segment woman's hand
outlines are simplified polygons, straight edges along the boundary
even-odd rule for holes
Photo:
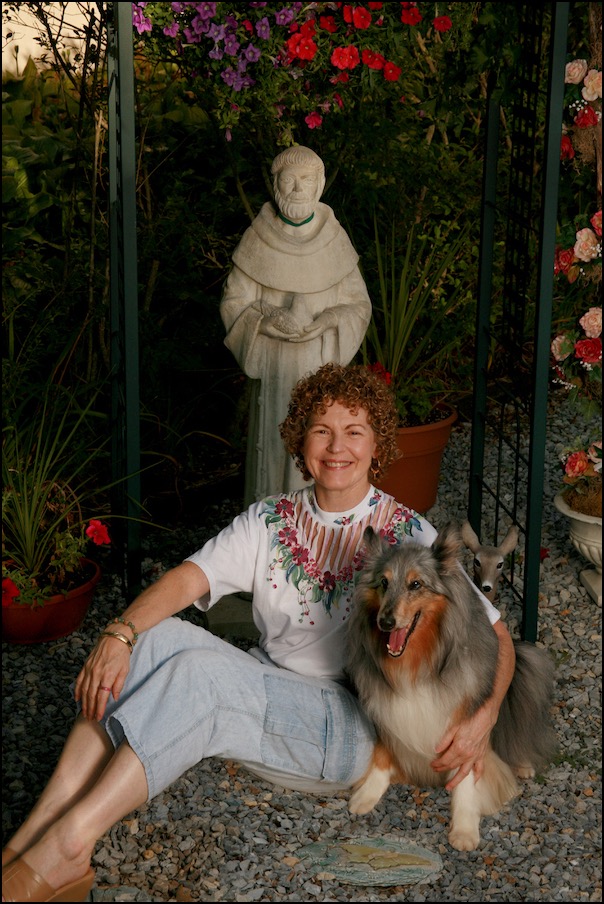
[[[436,748],[437,757],[430,765],[437,772],[447,772],[457,770],[446,785],[446,790],[451,791],[473,770],[475,783],[484,773],[484,759],[488,746],[491,732],[497,720],[499,708],[489,700],[471,717],[449,728]]]
[[[129,669],[130,649],[121,641],[102,635],[86,661],[76,680],[74,697],[76,702],[81,701],[83,715],[86,719],[99,721],[103,716],[111,693],[116,701],[123,688]]]

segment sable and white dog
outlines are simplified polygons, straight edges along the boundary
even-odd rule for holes
[[[351,812],[361,814],[371,811],[393,781],[423,786],[443,786],[455,773],[437,774],[429,765],[435,757],[435,748],[451,723],[473,714],[492,693],[499,644],[480,599],[458,563],[461,540],[456,524],[451,523],[441,532],[430,549],[409,541],[395,548],[368,528],[365,533],[367,560],[357,586],[355,602],[348,629],[348,671],[364,708],[375,724],[379,738],[369,770],[353,790],[349,805]],[[474,850],[480,842],[480,816],[494,813],[519,792],[515,776],[529,778],[552,757],[555,745],[549,712],[553,683],[553,664],[548,654],[525,642],[516,642],[516,669],[493,731],[482,777],[476,782],[473,771],[452,791],[449,842],[457,850]]]

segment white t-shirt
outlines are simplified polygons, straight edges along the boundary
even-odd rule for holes
[[[226,595],[241,592],[251,592],[253,620],[260,633],[259,646],[277,665],[303,675],[341,680],[344,676],[345,646],[345,623],[350,613],[355,579],[362,566],[363,532],[368,525],[395,545],[409,539],[429,547],[438,533],[425,518],[374,487],[355,508],[343,513],[322,511],[317,504],[312,486],[291,493],[269,497],[253,504],[227,527],[186,560],[193,562],[203,570],[209,582],[210,593],[194,604],[205,612]],[[499,613],[475,587],[485,605],[492,624],[499,619]]]

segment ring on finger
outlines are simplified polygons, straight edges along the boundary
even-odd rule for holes
[[[109,693],[111,692],[111,688],[106,686],[99,686],[99,690],[101,690]]]

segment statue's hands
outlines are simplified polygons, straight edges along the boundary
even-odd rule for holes
[[[261,301],[260,306],[260,310],[263,316],[259,326],[259,332],[264,335],[281,340],[291,340],[293,336],[300,336],[300,325],[289,309],[272,305],[265,301]]]
[[[333,328],[337,328],[338,324],[338,318],[332,308],[324,311],[308,325],[304,327],[301,335],[297,337],[291,337],[289,341],[296,342],[305,342],[319,337],[328,329]]]

